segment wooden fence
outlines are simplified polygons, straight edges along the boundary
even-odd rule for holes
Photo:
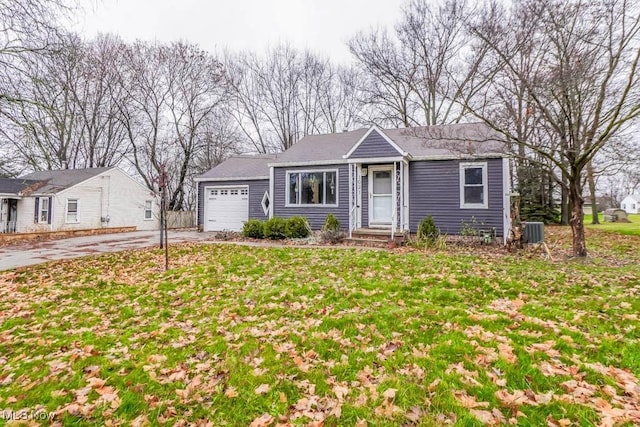
[[[192,228],[196,226],[195,211],[167,211],[167,225],[169,229],[186,228]]]

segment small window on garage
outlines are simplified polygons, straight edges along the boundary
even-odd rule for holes
[[[211,196],[217,196],[218,194],[218,190],[211,190],[210,193]]]
[[[66,216],[66,222],[69,223],[75,223],[79,222],[78,211],[78,199],[67,199]]]
[[[241,195],[248,195],[248,189],[244,188],[245,189],[241,189],[240,192]]]

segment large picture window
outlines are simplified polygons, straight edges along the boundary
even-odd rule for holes
[[[337,205],[338,201],[337,194],[338,190],[337,183],[337,171],[334,170],[330,171],[315,171],[287,172],[287,205]]]
[[[472,163],[461,163],[460,168],[460,186],[461,208],[480,208],[484,209],[488,208],[487,166],[486,162],[477,162]]]

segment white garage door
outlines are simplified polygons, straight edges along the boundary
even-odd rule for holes
[[[205,192],[206,198],[204,231],[220,231],[224,230],[241,231],[244,223],[248,220],[248,187],[206,187]]]

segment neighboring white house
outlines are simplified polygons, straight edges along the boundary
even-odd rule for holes
[[[0,232],[28,232],[125,227],[135,226],[139,230],[153,230],[159,228],[159,208],[156,195],[120,169],[113,167],[100,168],[76,169],[36,172],[17,179],[0,179]]]
[[[640,194],[631,194],[624,198],[621,203],[621,209],[625,210],[628,213],[633,213],[635,214],[640,213]]]

